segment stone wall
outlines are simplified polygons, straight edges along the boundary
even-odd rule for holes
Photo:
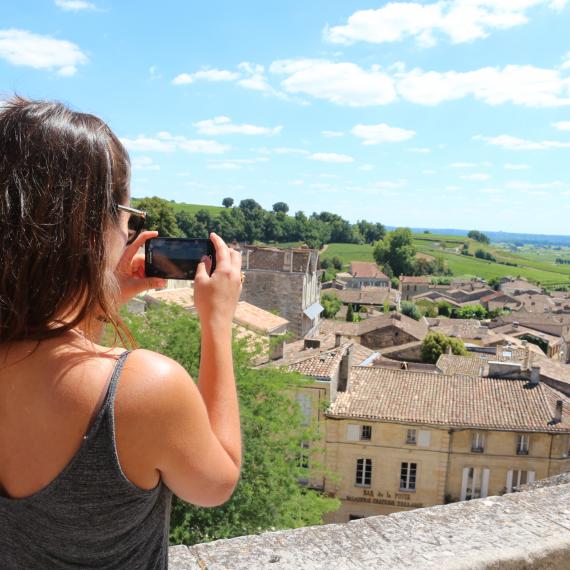
[[[413,337],[397,327],[393,326],[388,326],[361,335],[360,340],[360,344],[370,349],[374,350],[406,344],[417,340],[417,338]]]
[[[251,570],[272,568],[286,570],[311,569],[333,570],[382,568],[393,570],[403,569],[472,570],[568,570],[570,557],[570,485],[567,478],[562,477],[551,486],[534,485],[531,490],[507,495],[394,514],[384,517],[371,517],[344,524],[316,526],[218,541],[189,547],[181,546],[171,547],[169,561],[171,570]]]

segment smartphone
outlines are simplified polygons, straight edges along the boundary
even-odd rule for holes
[[[169,279],[194,280],[198,264],[203,256],[210,257],[212,262],[210,274],[214,271],[216,262],[214,245],[209,238],[150,238],[145,243],[145,273],[147,277],[157,277]]]

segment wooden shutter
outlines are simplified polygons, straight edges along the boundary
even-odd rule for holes
[[[463,502],[466,498],[467,484],[468,480],[469,472],[470,467],[465,467],[463,470],[463,474],[460,499]]]
[[[347,430],[346,439],[349,441],[359,441],[360,437],[360,426],[357,424],[348,424],[347,426]]]
[[[482,475],[481,492],[481,498],[484,498],[488,496],[488,491],[489,481],[490,471],[488,468],[484,468],[483,471]]]
[[[417,445],[421,447],[429,447],[431,439],[431,435],[430,431],[426,430],[419,430],[418,435]]]
[[[507,493],[511,493],[512,492],[513,480],[513,470],[509,470],[507,473],[507,477],[506,486]]]

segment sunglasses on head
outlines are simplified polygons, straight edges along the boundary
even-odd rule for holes
[[[128,237],[126,245],[132,244],[140,234],[144,227],[146,216],[146,212],[133,208],[119,204],[117,204],[117,209],[124,211],[130,214],[128,224]]]

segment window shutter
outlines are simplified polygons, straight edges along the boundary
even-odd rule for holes
[[[513,480],[513,470],[509,470],[507,473],[507,477],[506,486],[507,493],[511,493],[512,492]]]
[[[356,424],[348,424],[347,426],[347,430],[346,439],[349,441],[359,441],[360,437],[360,426]]]
[[[482,477],[481,492],[481,498],[484,498],[488,496],[488,491],[489,481],[490,471],[488,468],[484,468],[483,471]]]
[[[528,471],[527,474],[527,483],[531,483],[535,481],[535,471]]]
[[[418,446],[423,447],[429,447],[431,439],[431,435],[430,431],[426,430],[419,430],[418,435]]]
[[[469,467],[465,467],[463,470],[463,474],[460,499],[463,502],[466,498],[467,485],[469,472]]]

